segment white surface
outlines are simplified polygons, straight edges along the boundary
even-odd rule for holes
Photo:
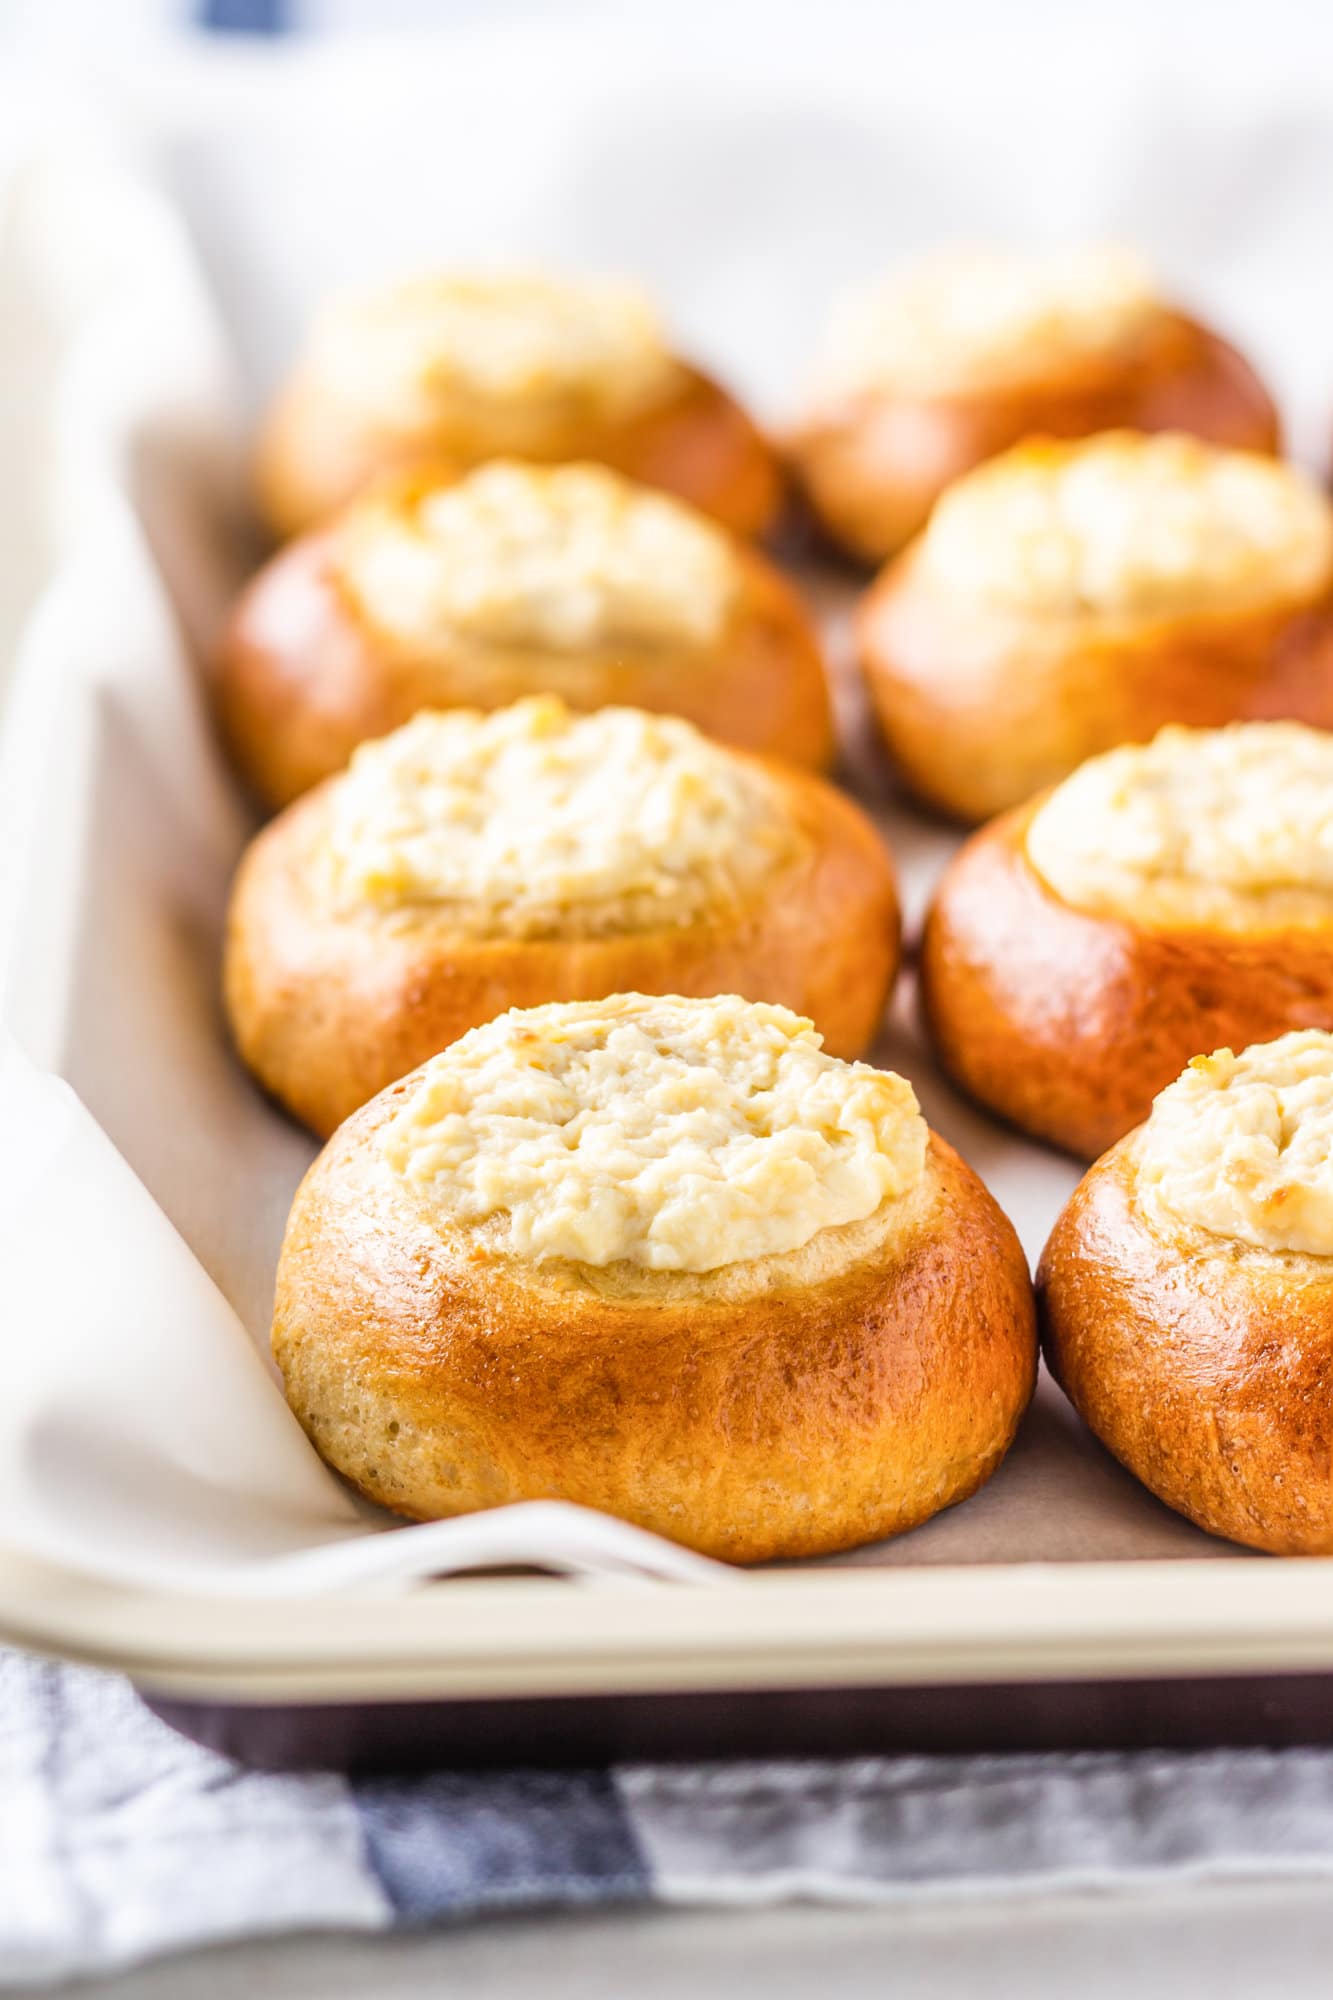
[[[410,2000],[465,1993],[473,2000],[709,2000],[803,2000],[827,1992],[842,2000],[927,2000],[1072,2000],[1160,2000],[1325,2000],[1333,1941],[1333,1912],[1324,1889],[1251,1890],[1242,1886],[1187,1895],[1146,1893],[1132,1899],[1075,1898],[995,1908],[906,1911],[780,1909],[754,1913],[660,1913],[582,1914],[488,1922],[454,1934],[374,1940],[309,1938],[232,1948],[136,1970],[124,1977],[61,1989],[106,2000],[359,2000]]]
[[[656,52],[613,30],[571,45],[556,27],[426,48],[406,81],[392,51],[328,50],[284,91],[270,74],[212,95],[205,114],[185,124],[166,102],[149,102],[164,166],[203,248],[252,386],[270,381],[316,292],[439,256],[540,257],[636,272],[662,290],[682,336],[775,416],[794,406],[830,295],[908,252],[943,240],[1125,238],[1142,246],[1171,290],[1215,316],[1278,380],[1301,439],[1321,448],[1333,387],[1317,330],[1333,321],[1333,276],[1321,260],[1319,196],[1333,162],[1326,79],[1315,68],[1281,101],[1218,66],[1192,75],[1187,96],[1168,67],[1150,75],[1124,49],[1107,51],[1092,91],[1086,72],[1058,91],[1046,62],[1009,77],[1000,91],[980,59],[942,76],[940,47],[908,42],[888,61],[857,62],[858,43],[830,36],[811,49],[780,39],[749,64],[737,60],[744,37],[725,9],[706,63],[679,36]],[[433,115],[445,83],[460,117]],[[233,143],[243,103],[245,145]]]

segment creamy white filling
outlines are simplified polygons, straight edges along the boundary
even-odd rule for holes
[[[598,1266],[627,1262],[659,1271],[701,1272],[799,1249],[824,1230],[867,1219],[887,1200],[905,1196],[923,1175],[928,1134],[910,1085],[897,1075],[827,1057],[811,1024],[784,1009],[727,996],[706,1000],[631,996],[512,1012],[467,1035],[428,1063],[382,1137],[385,1156],[444,1227],[491,1227],[499,1252],[530,1260],[557,1258]]]
[[[603,934],[682,924],[724,911],[762,892],[773,871],[800,851],[803,839],[765,770],[715,744],[683,720],[618,707],[576,716],[554,697],[536,697],[497,711],[424,712],[395,733],[361,746],[331,795],[328,846],[333,892],[338,903],[382,908],[429,907],[465,932],[484,935]]]
[[[604,417],[621,417],[652,403],[674,384],[678,373],[655,305],[639,288],[618,281],[514,271],[474,271],[422,276],[388,288],[335,301],[315,321],[308,358],[309,370],[340,400],[398,429],[445,428],[488,412],[493,419],[543,406],[578,406]]]
[[[638,644],[706,645],[721,633],[738,586],[738,561],[725,533],[683,504],[594,465],[544,467],[500,461],[488,464],[455,485],[417,492],[390,486],[352,506],[339,528],[337,561],[344,581],[373,623],[408,644],[426,645],[455,634],[484,644],[575,651]]]
[[[1113,432],[1070,443],[1036,442],[1018,446],[967,475],[943,495],[925,531],[922,556],[937,587],[963,599],[1045,616],[1153,616],[1225,610],[1314,598],[1327,587],[1333,570],[1333,512],[1325,495],[1296,469],[1260,454],[1220,449],[1183,435]]]
[[[1194,1059],[1179,1079],[1159,1095],[1138,1143],[1138,1184],[1142,1202],[1158,1225],[1182,1224],[1264,1251],[1333,1256],[1333,1034],[1305,1029],[1234,1055],[1229,1049]]]
[[[1210,730],[1166,728],[1147,746],[1124,746],[1090,760],[1054,790],[1033,819],[1027,833],[1027,857],[1061,899],[1084,910],[1152,922],[1210,923],[1242,928],[1262,922],[1327,923],[1333,916],[1333,735],[1294,723],[1255,723]]]
[[[1149,269],[1133,252],[1112,245],[1041,255],[967,249],[938,252],[840,301],[831,319],[822,356],[820,376],[829,393],[886,392],[946,393],[1037,380],[1083,358],[1112,353],[1132,342],[1161,310]]]

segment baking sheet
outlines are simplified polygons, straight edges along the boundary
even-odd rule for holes
[[[59,268],[99,272],[80,302],[52,416],[64,559],[29,635],[10,707],[0,808],[5,904],[0,910],[0,1018],[33,1063],[68,1079],[84,1108],[12,1057],[0,1082],[1,1212],[12,1361],[0,1410],[0,1514],[7,1544],[98,1576],[213,1591],[313,1590],[496,1558],[477,1522],[395,1533],[323,1470],[285,1409],[265,1351],[273,1269],[287,1202],[313,1148],[253,1090],[226,1048],[217,996],[219,918],[246,822],[206,724],[200,676],[219,618],[247,558],[236,443],[314,296],[327,287],[423,259],[487,255],[634,270],[662,289],[685,339],[777,418],[830,288],[940,235],[1121,234],[1144,242],[1185,295],[1217,313],[1271,368],[1305,440],[1320,433],[1333,308],[1321,199],[1333,168],[1333,126],[1316,105],[1177,100],[1110,83],[1092,115],[1059,104],[1039,121],[960,92],[949,106],[813,76],[769,92],[697,76],[586,77],[561,91],[482,56],[445,76],[403,59],[391,91],[369,98],[341,71],[228,103],[187,125],[161,110],[126,143],[30,174],[10,223],[10,263],[40,307]],[[841,1560],[893,1568],[1232,1556],[1159,1506],[1101,1453],[1046,1382],[1009,1460],[982,1495],[904,1539]],[[971,1112],[934,1071],[915,1029],[907,979],[878,1054],[913,1078],[929,1117],[990,1183],[1034,1257],[1077,1171]],[[805,578],[826,617],[854,780],[890,838],[916,916],[952,838],[897,803],[864,729],[846,658],[846,581],[829,572]],[[505,1553],[563,1565],[683,1569],[675,1554],[613,1525],[553,1513],[517,1526]]]

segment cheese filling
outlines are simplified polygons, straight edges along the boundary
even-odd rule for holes
[[[1294,723],[1255,723],[1210,730],[1166,728],[1147,746],[1124,746],[1090,760],[1054,791],[1032,820],[1027,835],[1028,860],[1051,889],[1074,908],[1150,923],[1210,924],[1241,930],[1265,923],[1312,924],[1333,921],[1333,735]]]
[[[680,377],[653,301],[634,285],[606,279],[561,277],[522,271],[482,271],[420,276],[383,290],[336,301],[315,321],[308,367],[330,392],[364,414],[405,433],[427,428],[443,440],[456,433],[460,441],[516,421],[521,429],[508,443],[497,437],[494,448],[521,449],[523,420],[570,409],[604,420],[621,419],[657,402]]]
[[[424,712],[390,735],[362,745],[332,792],[328,850],[334,903],[388,910],[428,908],[467,934],[519,936],[610,934],[684,924],[732,909],[762,892],[774,872],[802,851],[804,839],[764,770],[711,742],[685,721],[627,708],[574,715],[555,697],[535,697],[496,711]]]
[[[911,1088],[899,1075],[827,1057],[811,1024],[785,1009],[725,996],[707,1001],[622,995],[603,1001],[513,1011],[469,1033],[427,1064],[381,1138],[386,1161],[417,1193],[441,1226],[486,1229],[488,1247],[525,1260],[567,1259],[598,1267],[624,1262],[659,1271],[701,1272],[800,1249],[822,1231],[866,1219],[885,1202],[910,1193],[924,1173],[928,1132]]]
[[[1224,450],[1183,435],[1113,432],[1070,443],[1030,442],[991,460],[952,486],[939,501],[924,534],[921,553],[936,587],[969,601],[1050,617],[1145,617],[1223,611],[1315,598],[1333,576],[1333,509],[1317,487],[1294,468],[1258,453]]]
[[[455,636],[495,647],[603,650],[629,645],[705,646],[722,632],[738,583],[737,559],[725,534],[686,506],[590,464],[541,467],[501,461],[489,464],[455,485],[414,492],[395,486],[370,494],[351,508],[340,525],[337,563],[343,580],[372,622],[407,645],[426,645]]]
[[[1194,1059],[1179,1079],[1159,1095],[1139,1141],[1138,1181],[1140,1197],[1152,1219],[1169,1227],[1173,1221],[1264,1251],[1333,1256],[1333,1034],[1305,1029],[1234,1054],[1228,1049]]]
[[[840,302],[831,319],[820,374],[830,393],[948,393],[1037,380],[1080,360],[1115,352],[1133,342],[1161,311],[1149,270],[1135,254],[1122,248],[1106,246],[1042,255],[959,249],[939,252]]]

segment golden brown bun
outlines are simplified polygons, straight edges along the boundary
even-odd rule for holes
[[[933,1137],[920,1189],[861,1223],[823,1232],[798,1252],[700,1274],[493,1259],[467,1252],[416,1208],[381,1156],[377,1137],[408,1085],[397,1084],[342,1125],[303,1181],[290,1216],[278,1277],[272,1346],[294,1411],[321,1454],[370,1498],[413,1518],[435,1518],[544,1497],[596,1507],[716,1557],[741,1562],[818,1555],[904,1531],[979,1488],[1005,1454],[1034,1386],[1035,1334],[1030,1278],[1013,1229],[979,1181],[945,1143]]]
[[[923,1008],[942,1065],[973,1097],[1021,1129],[1086,1159],[1095,1157],[1146,1117],[1154,1099],[1195,1055],[1221,1047],[1242,1048],[1304,1026],[1333,1029],[1333,926],[1268,926],[1247,936],[1210,925],[1146,927],[1116,916],[1083,912],[1063,901],[1033,868],[1026,851],[1026,835],[1043,797],[983,828],[965,843],[943,877],[926,923],[921,964]]]
[[[1114,428],[1188,432],[1220,445],[1276,452],[1281,442],[1274,403],[1247,362],[1221,338],[1182,315],[1166,313],[1130,352],[1088,357],[1046,381],[937,396],[862,393],[813,416],[798,433],[793,453],[810,503],[829,534],[852,553],[873,563],[893,554],[918,532],[943,489],[974,466],[1032,435],[1074,438]]]
[[[971,824],[1017,805],[1067,775],[1088,757],[1126,742],[1146,742],[1168,722],[1213,727],[1230,721],[1287,719],[1333,728],[1333,590],[1318,601],[1151,617],[1058,619],[961,604],[932,584],[918,542],[885,570],[862,601],[858,622],[859,653],[888,747],[908,785],[924,803]]]
[[[719,910],[714,920],[610,936],[482,937],[461,935],[424,904],[411,920],[404,913],[340,915],[320,900],[320,858],[327,841],[332,780],[289,807],[251,843],[236,878],[227,925],[225,989],[228,1014],[241,1056],[270,1092],[322,1137],[378,1092],[467,1031],[507,1009],[630,991],[703,997],[726,992],[785,1005],[815,1021],[830,1054],[847,1059],[862,1056],[878,1030],[899,963],[899,913],[892,862],[870,822],[848,799],[818,779],[775,765],[767,767],[803,837],[800,858],[779,869],[749,905]]]
[[[605,464],[640,482],[676,494],[745,538],[759,538],[772,527],[783,501],[783,482],[777,458],[747,414],[718,384],[696,369],[681,367],[677,390],[668,398],[609,427],[589,419],[568,430],[550,454],[526,453],[549,461],[584,460]],[[397,434],[357,417],[316,382],[297,372],[279,395],[262,430],[256,458],[256,483],[262,518],[279,539],[303,533],[329,518],[378,475],[430,463],[437,477],[459,478],[485,457],[446,458],[430,433]]]
[[[238,766],[262,800],[282,805],[344,766],[359,743],[397,728],[424,707],[470,706],[493,710],[533,692],[557,692],[577,711],[620,704],[680,715],[721,741],[816,769],[826,767],[834,753],[831,708],[818,641],[797,593],[770,563],[743,545],[735,550],[742,580],[724,630],[706,647],[661,644],[638,653],[499,649],[457,639],[418,653],[371,624],[338,580],[330,531],[319,531],[281,550],[253,579],[233,612],[219,657],[216,691],[220,720]]]
[[[1091,1167],[1058,1220],[1039,1267],[1038,1290],[1047,1363],[1084,1420],[1111,1452],[1159,1498],[1210,1532],[1279,1554],[1333,1554],[1333,1480],[1329,1451],[1328,1383],[1333,1362],[1333,1276],[1325,1259],[1264,1253],[1192,1230],[1166,1240],[1148,1226],[1135,1199],[1134,1134]]]

